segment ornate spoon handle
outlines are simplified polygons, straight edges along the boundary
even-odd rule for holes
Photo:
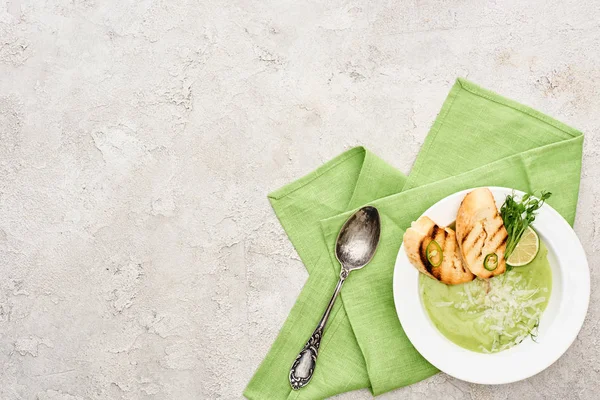
[[[307,385],[312,378],[316,364],[320,344],[327,321],[334,304],[343,284],[349,273],[349,271],[342,266],[340,274],[340,278],[330,301],[319,323],[309,339],[294,361],[290,370],[289,379],[292,389],[297,390]]]

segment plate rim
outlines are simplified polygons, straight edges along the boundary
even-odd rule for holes
[[[583,290],[576,292],[575,302],[579,310],[571,310],[572,321],[565,335],[554,339],[561,339],[557,346],[554,342],[554,351],[542,362],[528,364],[504,373],[490,373],[488,377],[482,378],[480,374],[471,374],[467,371],[458,371],[440,357],[436,357],[422,342],[419,332],[415,332],[414,327],[409,324],[408,328],[402,323],[403,317],[407,323],[405,312],[407,308],[401,300],[399,277],[401,273],[399,268],[403,268],[408,260],[404,251],[404,243],[400,247],[395,261],[392,285],[394,302],[397,316],[408,338],[419,353],[434,366],[449,375],[464,381],[480,384],[502,384],[514,382],[529,378],[546,369],[560,358],[568,349],[576,339],[584,323],[589,305],[590,293],[590,272],[586,254],[580,241],[575,232],[569,224],[553,207],[546,203],[542,208],[544,213],[550,213],[563,227],[567,235],[575,239],[570,242],[576,247],[576,257],[582,262],[577,273]],[[478,353],[463,349],[446,338],[434,327],[432,322],[426,312],[421,306],[421,312],[430,323],[419,327],[428,331],[433,330],[447,341],[449,348],[456,352],[456,348],[462,349],[458,353],[468,352],[471,358],[487,359],[484,363],[493,363],[492,358],[494,357],[506,364],[508,359],[506,355],[515,353],[515,349],[523,344],[502,352],[491,354]],[[475,189],[483,187],[490,189],[495,196],[499,191],[504,195],[514,192],[521,195],[525,192],[510,188],[495,186],[480,186],[459,191],[442,198],[420,215],[427,215],[442,203],[452,198],[462,196]],[[410,264],[416,278],[418,303],[422,303],[418,288],[419,272]],[[565,277],[562,265],[558,262],[558,267],[561,272],[561,282]],[[562,309],[562,304],[566,303],[563,298],[559,304],[559,316]],[[566,290],[561,287],[561,296]],[[459,360],[455,365],[461,365]]]

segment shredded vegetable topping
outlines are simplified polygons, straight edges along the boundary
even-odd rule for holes
[[[519,343],[528,336],[535,337],[534,330],[537,326],[548,296],[548,289],[542,288],[528,289],[525,281],[521,275],[507,272],[505,279],[491,279],[487,281],[478,279],[468,284],[463,285],[463,290],[457,292],[459,300],[435,303],[435,307],[452,307],[470,315],[476,319],[478,325],[484,327],[484,332],[491,334],[494,338],[491,348],[480,347],[480,351],[492,353],[505,350]]]

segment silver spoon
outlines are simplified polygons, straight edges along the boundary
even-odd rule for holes
[[[379,241],[380,233],[380,221],[379,214],[376,208],[371,206],[367,206],[360,209],[347,220],[338,235],[336,242],[336,257],[341,265],[340,277],[332,297],[319,323],[308,341],[296,358],[290,370],[289,379],[292,389],[297,390],[307,385],[313,376],[322,335],[331,311],[344,282],[351,271],[363,268],[373,257]]]

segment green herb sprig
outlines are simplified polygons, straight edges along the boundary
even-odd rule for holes
[[[528,331],[527,335],[529,335],[532,340],[533,341],[538,344],[537,339],[539,332],[539,319],[537,319],[533,327]],[[524,337],[516,344],[520,344],[526,338]]]
[[[525,194],[520,201],[516,201],[514,193],[507,196],[505,201],[501,208],[500,213],[507,231],[508,236],[505,254],[505,258],[508,258],[514,250],[528,226],[532,224],[535,219],[536,212],[553,193],[542,191],[539,199],[530,193]]]
[[[539,319],[537,319],[535,324],[533,327],[529,332],[529,334],[532,340],[536,343],[538,343],[536,339],[537,339],[539,332]]]

